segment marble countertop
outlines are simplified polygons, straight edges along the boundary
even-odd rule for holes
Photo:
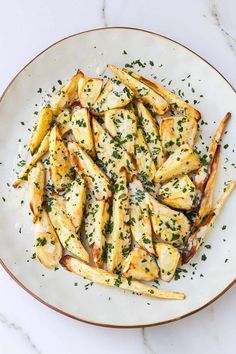
[[[192,49],[211,63],[236,87],[236,24],[235,20],[236,6],[235,0],[182,0],[178,1],[170,0],[161,1],[157,0],[66,0],[43,0],[36,2],[29,0],[7,0],[2,6],[0,22],[0,46],[1,50],[0,65],[0,94],[18,71],[39,52],[54,42],[71,34],[96,27],[117,26],[137,27],[160,33],[174,39]],[[204,310],[190,317],[174,323],[153,328],[120,330],[90,326],[62,316],[41,304],[25,292],[0,267],[0,354],[53,354],[70,354],[80,352],[109,354],[131,353],[140,354],[185,354],[205,353],[210,354],[235,353],[236,319],[234,312],[236,308],[236,286],[229,290],[224,296]]]

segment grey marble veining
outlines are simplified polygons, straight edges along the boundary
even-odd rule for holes
[[[235,54],[236,54],[236,38],[227,31],[224,27],[221,22],[221,15],[218,9],[218,8],[217,4],[213,1],[210,0],[210,12],[215,21],[215,23],[221,32],[225,39],[228,45]]]
[[[153,350],[148,340],[147,335],[147,330],[149,329],[145,328],[142,328],[141,331],[143,343],[145,350],[145,354],[157,354],[157,352]]]
[[[108,27],[106,12],[106,7],[107,3],[105,2],[108,0],[102,0],[102,5],[101,14],[104,26],[104,27]]]
[[[18,332],[25,340],[32,350],[32,353],[41,354],[43,353],[36,347],[36,346],[32,341],[30,337],[24,330],[24,329],[15,323],[10,321],[1,313],[0,314],[0,323],[6,327],[13,330]],[[0,353],[3,354],[5,353]]]

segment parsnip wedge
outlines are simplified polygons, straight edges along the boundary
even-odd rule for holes
[[[77,178],[76,180],[72,182],[69,186],[69,190],[68,191],[64,196],[66,203],[66,211],[70,218],[77,232],[79,231],[83,218],[84,209],[86,200],[86,185],[83,179],[81,178]]]
[[[137,130],[137,134],[135,146],[135,156],[137,165],[138,173],[145,176],[146,179],[151,182],[154,178],[156,171],[156,169],[155,164],[149,149],[146,143],[143,131],[139,127]]]
[[[97,200],[104,200],[108,199],[111,195],[109,180],[107,176],[103,172],[94,162],[88,154],[80,147],[78,143],[74,142],[68,142],[68,148],[70,155],[71,163],[77,170],[79,174],[83,173],[82,174],[92,192]]]
[[[122,273],[126,278],[134,279],[138,280],[147,281],[152,281],[159,277],[159,269],[155,259],[155,257],[151,256],[148,252],[143,249],[138,247],[133,249],[125,261],[124,266]]]
[[[214,224],[219,214],[227,199],[233,190],[236,185],[236,181],[231,181],[224,190],[224,191],[223,195],[219,198],[216,204],[216,205],[204,219],[203,221],[194,233],[188,238],[186,246],[187,251],[185,251],[182,255],[182,264],[184,264],[188,263],[191,258],[195,255],[199,248],[205,240],[211,228]]]
[[[38,219],[42,210],[43,198],[45,182],[45,170],[44,165],[40,162],[38,162],[32,169],[29,174],[28,182],[29,190],[29,200],[30,208],[33,214],[33,223],[35,223]]]
[[[95,151],[93,138],[93,134],[91,126],[90,114],[88,109],[84,108],[80,109],[76,108],[73,111],[71,125],[72,123],[72,131],[75,138],[75,139],[86,152],[93,157],[95,157]]]
[[[160,276],[162,280],[168,282],[172,279],[174,275],[180,260],[180,254],[177,248],[176,248],[171,245],[163,243],[156,243],[155,247],[158,259],[158,264],[160,268]]]
[[[217,147],[220,143],[221,138],[222,138],[225,128],[231,116],[231,112],[228,112],[223,119],[220,124],[212,140],[211,144],[208,149],[208,151],[204,159],[205,160],[204,164],[199,170],[195,177],[194,181],[197,188],[200,192],[203,192],[206,183],[210,173],[211,169],[211,165],[215,155]]]
[[[195,185],[187,175],[186,175],[172,179],[161,187],[158,192],[158,196],[161,202],[175,209],[190,210],[193,206],[193,204],[197,194]]]
[[[207,215],[209,214],[212,208],[213,197],[214,191],[214,187],[216,182],[216,178],[219,165],[220,157],[220,146],[218,146],[211,166],[211,171],[203,193],[198,213],[196,219],[194,223],[195,227],[199,226]]]
[[[43,264],[46,268],[51,269],[58,267],[60,259],[62,258],[63,253],[63,249],[55,231],[52,225],[48,216],[47,212],[43,209],[36,223],[34,238],[35,251],[37,259]]]
[[[49,141],[50,131],[49,131],[44,138],[40,145],[38,149],[31,158],[30,162],[26,165],[24,169],[21,173],[18,178],[13,185],[14,189],[15,188],[19,187],[22,183],[24,181],[28,180],[28,175],[30,171],[37,162],[42,159],[43,156],[48,152],[49,148]],[[68,113],[67,115],[67,111],[63,111],[56,119],[56,122],[58,122],[60,132],[61,136],[65,135],[66,134],[70,131],[71,127],[70,126],[70,117]]]
[[[187,174],[198,169],[201,165],[200,160],[198,156],[188,144],[183,144],[175,150],[175,152],[171,155],[169,157],[157,171],[155,175],[155,182],[160,183],[164,183],[172,178],[177,177],[181,175]]]
[[[138,80],[139,80],[153,90],[167,101],[170,106],[171,110],[177,115],[182,115],[196,119],[197,121],[200,120],[201,116],[200,112],[184,101],[178,96],[175,94],[167,90],[167,89],[160,85],[147,79],[136,73],[132,73],[132,76]]]
[[[51,99],[51,108],[54,114],[57,115],[67,107],[71,105],[77,98],[78,100],[78,81],[84,76],[82,72],[79,72],[71,78],[59,91],[55,93]]]
[[[50,127],[54,117],[52,110],[49,108],[42,108],[39,114],[38,119],[38,120],[32,134],[29,145],[29,149],[32,155],[35,151],[39,146],[47,133],[50,129]]]
[[[121,81],[114,79],[108,79],[101,93],[95,103],[90,108],[92,109],[92,113],[95,115],[100,115],[104,113],[106,111],[116,108],[121,108],[126,106],[132,100],[134,95],[132,91],[128,86],[124,85]]]
[[[48,152],[49,146],[49,133],[47,133],[40,145],[36,153],[32,156],[30,161],[25,167],[18,177],[18,179],[14,182],[13,187],[15,188],[19,187],[22,183],[23,181],[27,181],[28,179],[28,175],[30,171],[41,158]]]
[[[94,140],[96,152],[100,163],[102,167],[105,172],[111,179],[115,180],[117,177],[121,168],[123,167],[127,168],[128,172],[132,173],[136,170],[131,156],[124,150],[120,147],[119,143],[114,140],[110,135],[107,130],[106,130],[99,124],[95,118],[92,118],[92,124],[94,135]]]
[[[193,147],[195,143],[198,131],[198,125],[196,119],[192,117],[177,116],[175,117],[169,117],[161,119],[160,126],[160,133],[163,149],[167,155],[169,155],[174,152],[176,148],[186,143]]]
[[[61,259],[60,263],[67,268],[67,270],[72,272],[87,279],[87,280],[107,286],[118,287],[122,289],[127,290],[140,294],[150,296],[157,298],[169,299],[184,300],[185,296],[183,293],[158,289],[158,288],[144,284],[140,282],[136,281],[132,281],[123,277],[119,275],[112,274],[102,269],[96,268],[85,264],[79,260],[73,257],[69,256],[65,256]]]
[[[97,267],[101,267],[105,261],[104,257],[105,253],[105,244],[107,231],[109,223],[109,202],[102,200],[100,201],[92,200],[87,203],[85,219],[85,231],[88,242],[91,249],[94,262]]]
[[[157,124],[151,114],[141,101],[138,101],[136,105],[137,109],[138,116],[144,132],[145,138],[153,159],[158,169],[161,166],[165,160],[164,152],[162,148],[162,145],[160,140],[159,131]]]
[[[103,80],[98,78],[81,77],[78,83],[78,92],[79,100],[82,106],[86,108],[89,108],[95,103],[101,92],[103,84]]]
[[[50,133],[49,142],[50,170],[50,176],[54,186],[58,191],[65,189],[67,185],[71,183],[72,179],[72,174],[68,151],[60,135],[58,126],[54,126]]]
[[[130,205],[130,216],[131,232],[134,239],[138,244],[148,252],[153,255],[156,254],[153,247],[152,234],[152,228],[151,223],[150,212],[147,197],[141,182],[140,182],[138,178],[134,175],[129,185]]]
[[[71,123],[72,114],[71,116],[71,109],[67,108],[58,115],[55,120],[56,124],[59,126],[59,130],[62,137],[63,136],[69,132],[72,128]]]
[[[111,219],[113,227],[109,239],[108,246],[107,270],[110,272],[120,272],[123,267],[125,259],[128,255],[130,251],[131,241],[130,229],[129,222],[130,218],[129,213],[129,198],[127,184],[127,179],[126,170],[122,169],[117,179],[115,186],[115,192],[113,197],[112,214],[112,219]]]
[[[183,244],[189,234],[190,228],[190,223],[186,216],[182,213],[178,211],[173,210],[170,208],[162,204],[152,197],[151,195],[147,194],[149,200],[149,204],[151,211],[151,217],[153,229],[156,235],[161,238],[164,242],[169,243],[174,245],[178,245]]]
[[[84,261],[89,263],[89,256],[87,252],[82,244],[73,224],[70,218],[66,212],[65,202],[60,195],[53,195],[54,201],[50,208],[49,217],[56,232],[64,248],[65,248],[72,253]]]
[[[140,81],[132,76],[128,73],[118,68],[113,65],[109,64],[108,66],[114,73],[122,83],[126,85],[137,95],[146,103],[150,105],[155,109],[157,113],[161,115],[165,114],[168,110],[169,106],[166,100],[164,99],[152,89],[145,84]]]
[[[115,138],[124,149],[130,154],[134,154],[134,147],[136,135],[137,127],[137,122],[136,117],[131,110],[123,109],[114,109],[105,112],[104,117],[104,121],[105,127],[113,138]]]

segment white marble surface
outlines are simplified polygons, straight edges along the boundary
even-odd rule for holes
[[[30,0],[8,0],[1,3],[0,24],[0,94],[12,78],[26,63],[47,46],[68,35],[91,28],[109,26],[126,26],[144,28],[170,37],[193,49],[216,67],[236,88],[236,24],[235,20],[236,6],[235,0],[178,0],[144,0],[42,0],[37,2]],[[42,305],[21,289],[4,271],[0,268],[0,354],[29,354],[33,353],[50,354],[54,353],[61,354],[81,353],[124,354],[128,353],[143,354],[186,354],[205,353],[210,354],[235,353],[236,319],[235,287],[229,290],[223,297],[203,311],[193,316],[171,324],[151,328],[122,330],[102,328],[87,325],[62,316]]]

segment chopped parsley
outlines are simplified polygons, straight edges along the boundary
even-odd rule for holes
[[[38,237],[36,240],[37,242],[36,246],[45,246],[47,243],[47,241],[45,237],[43,238]]]
[[[204,253],[201,258],[202,261],[206,261],[207,257]]]

